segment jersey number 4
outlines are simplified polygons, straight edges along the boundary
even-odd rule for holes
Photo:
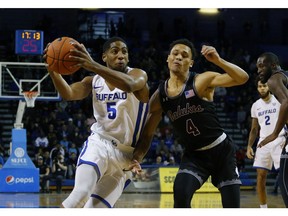
[[[191,119],[187,119],[186,122],[186,130],[188,134],[194,134],[192,135],[196,136],[200,134],[200,132],[197,127],[196,127]]]

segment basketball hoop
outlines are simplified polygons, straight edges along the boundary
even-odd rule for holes
[[[36,91],[26,91],[24,92],[23,93],[24,97],[26,101],[27,107],[34,107],[35,105],[35,101],[38,95],[38,92]]]

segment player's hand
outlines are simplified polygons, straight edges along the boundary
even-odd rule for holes
[[[51,43],[48,43],[43,51],[43,56],[42,57],[45,64],[45,66],[48,72],[51,74],[53,71],[49,69],[49,66],[46,61],[47,57],[47,55],[48,47],[49,47]]]
[[[71,55],[70,56],[71,60],[75,61],[79,62],[78,63],[70,67],[81,67],[87,70],[92,71],[94,66],[95,66],[95,62],[92,58],[87,50],[83,44],[76,44],[76,43],[72,45],[76,48],[71,50],[70,51]]]
[[[271,142],[277,138],[279,136],[277,135],[276,135],[272,133],[273,134],[271,134],[268,136],[258,144],[257,148],[260,148]]]
[[[210,46],[203,45],[201,50],[201,54],[209,61],[213,63],[215,63],[219,61],[220,59],[220,57],[218,53],[214,47]]]
[[[248,146],[247,149],[246,155],[248,157],[246,158],[253,159],[254,155],[254,152],[252,148]]]
[[[127,168],[122,171],[130,171],[138,175],[142,172],[142,169],[140,163],[136,160],[135,159],[131,161],[128,167],[129,168]]]

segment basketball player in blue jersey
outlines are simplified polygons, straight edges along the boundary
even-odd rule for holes
[[[123,170],[136,168],[141,169],[140,164],[136,161],[131,161],[135,144],[138,140],[142,128],[144,124],[148,108],[149,90],[147,83],[148,78],[145,71],[135,68],[129,68],[127,65],[129,61],[128,54],[128,49],[125,41],[122,38],[114,37],[107,40],[103,46],[103,52],[102,59],[106,63],[106,67],[94,61],[89,54],[83,44],[81,45],[74,45],[75,49],[71,50],[71,60],[79,62],[74,66],[79,66],[96,74],[93,76],[87,76],[81,81],[68,85],[61,75],[49,70],[49,72],[55,86],[62,98],[68,101],[83,99],[92,93],[94,115],[96,122],[91,127],[91,134],[85,142],[82,151],[79,155],[76,172],[74,189],[67,198],[63,201],[62,206],[66,208],[79,207],[99,207],[97,208],[113,207],[125,188],[131,180],[132,172]]]
[[[219,190],[221,194],[223,207],[229,208],[234,207],[240,207],[240,186],[241,182],[237,170],[235,153],[236,149],[231,140],[220,125],[215,110],[215,106],[213,102],[213,96],[216,87],[229,87],[243,84],[247,81],[249,77],[247,73],[237,66],[221,58],[213,46],[202,46],[201,54],[208,60],[224,70],[225,74],[212,71],[207,71],[200,74],[195,73],[188,70],[193,66],[195,54],[194,46],[188,39],[180,39],[173,42],[170,46],[170,52],[167,59],[170,76],[166,81],[162,83],[152,96],[149,102],[149,114],[144,129],[134,152],[134,159],[141,161],[148,150],[155,131],[162,117],[162,111],[168,116],[176,132],[185,148],[184,154],[181,160],[180,167],[175,179],[173,190],[174,194],[174,208],[187,208],[191,207],[191,201],[195,191],[199,189],[210,176],[212,177],[212,182]]]
[[[262,83],[267,83],[269,89],[281,104],[280,109],[279,116],[276,123],[275,127],[271,134],[259,143],[258,147],[261,148],[276,139],[279,135],[283,127],[285,128],[287,134],[288,118],[288,72],[281,69],[278,57],[273,53],[269,52],[265,52],[258,57],[257,62],[257,71],[259,75],[260,79]],[[286,208],[288,208],[288,153],[287,136],[286,139],[286,143],[283,148],[280,159],[279,178],[279,185],[281,192],[282,197],[284,201]]]
[[[266,180],[267,175],[268,171],[272,169],[273,163],[275,169],[278,170],[280,165],[280,158],[281,152],[286,140],[285,135],[284,129],[282,129],[277,138],[273,141],[261,148],[256,148],[255,158],[252,147],[259,135],[258,144],[273,131],[275,127],[279,114],[280,108],[280,104],[276,98],[270,92],[267,84],[261,82],[258,75],[256,82],[257,90],[261,98],[254,102],[251,108],[251,115],[252,121],[249,136],[247,150],[246,154],[249,159],[254,159],[253,167],[257,169],[257,191],[260,204],[260,208],[267,208]]]

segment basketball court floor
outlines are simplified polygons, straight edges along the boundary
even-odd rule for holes
[[[36,193],[0,193],[0,207],[3,208],[58,208],[63,200],[68,196],[70,191],[66,191],[59,194],[53,192],[48,194]],[[115,208],[173,208],[173,193],[138,193],[124,192],[120,198],[115,205]],[[192,201],[192,208],[221,208],[221,201],[219,193],[196,193]],[[241,190],[241,208],[259,208],[259,204],[256,191],[254,190]],[[269,192],[273,188],[267,188],[268,196],[268,208],[285,208],[280,192],[276,195]]]

